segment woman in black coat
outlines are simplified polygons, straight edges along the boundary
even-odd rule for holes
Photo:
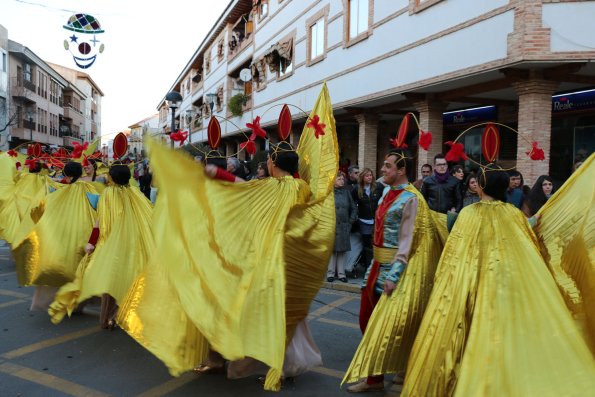
[[[336,216],[336,232],[333,253],[329,262],[327,274],[327,281],[333,282],[336,274],[340,281],[347,282],[344,267],[345,266],[346,252],[350,251],[350,232],[353,224],[357,219],[357,208],[351,196],[350,191],[344,187],[346,178],[344,173],[339,172],[335,181],[334,188]]]
[[[352,191],[352,197],[358,208],[358,215],[357,228],[362,238],[362,263],[365,268],[369,266],[373,258],[372,243],[372,238],[374,230],[374,221],[376,209],[384,187],[380,184],[376,183],[372,170],[368,168],[364,168],[359,175],[358,182]]]

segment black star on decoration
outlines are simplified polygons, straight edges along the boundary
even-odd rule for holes
[[[73,34],[73,35],[69,37],[71,41],[71,42],[75,42],[76,43],[78,39],[78,37]]]

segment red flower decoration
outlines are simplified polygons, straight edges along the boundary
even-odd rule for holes
[[[429,148],[432,142],[432,137],[433,139],[432,133],[428,131],[426,132],[420,129],[419,132],[420,136],[419,138],[418,145],[426,151],[428,151]]]
[[[320,135],[325,135],[324,130],[326,126],[325,124],[321,123],[320,124],[320,119],[318,115],[316,115],[312,118],[311,118],[307,125],[308,128],[313,128],[315,131],[315,137],[318,139]]]
[[[243,149],[245,149],[248,154],[252,155],[256,153],[256,147],[254,141],[251,139],[249,139],[249,140],[240,144],[240,148]]]
[[[179,130],[170,134],[170,139],[173,141],[180,142],[181,147],[183,145],[184,145],[185,140],[187,139],[189,134],[187,130],[183,132]]]
[[[89,166],[90,164],[89,160],[88,162],[88,157],[86,156],[84,156],[83,161],[81,163],[82,166],[85,167]]]
[[[82,145],[81,145],[77,142],[73,142],[73,150],[71,154],[71,158],[80,158],[85,150],[87,150],[89,144],[90,143],[86,142]]]
[[[12,157],[17,157],[18,153],[15,151],[11,149],[11,150],[8,151],[7,154]]]
[[[532,145],[532,149],[528,152],[525,153],[532,159],[530,160],[545,160],[544,150],[538,147],[538,142],[533,142]]]
[[[252,141],[256,139],[256,137],[266,138],[266,134],[267,135],[265,130],[261,128],[260,123],[260,116],[257,116],[253,121],[252,123],[247,123],[246,126],[247,127],[252,130],[252,134],[250,138]]]
[[[445,159],[450,162],[458,162],[462,159],[467,161],[467,157],[464,149],[464,145],[460,143],[456,143],[452,141],[449,141],[444,143],[452,148],[445,154]]]
[[[30,172],[34,170],[36,166],[37,159],[28,159],[25,161],[25,165],[29,167],[29,170]]]

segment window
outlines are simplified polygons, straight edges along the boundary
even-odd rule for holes
[[[438,3],[443,0],[409,0],[409,9],[410,13],[416,13],[426,9]]]
[[[314,59],[323,55],[324,54],[325,40],[325,23],[324,19],[319,19],[315,24],[310,27],[310,59]]]
[[[7,54],[3,52],[2,55],[2,62],[1,67],[2,65],[2,71],[7,72]]]
[[[279,77],[283,77],[292,73],[293,69],[293,63],[290,59],[288,64],[287,60],[283,58],[280,59],[279,68]]]
[[[27,63],[25,63],[24,66],[24,80],[30,82],[32,82],[32,76],[31,65]]]
[[[269,6],[268,4],[268,0],[261,0],[259,6],[258,5],[259,15],[259,19],[261,20],[264,18],[268,15],[268,10]]]
[[[355,38],[364,33],[368,31],[369,25],[369,0],[349,0],[349,39]]]

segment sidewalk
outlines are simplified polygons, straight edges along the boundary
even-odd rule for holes
[[[340,281],[336,279],[332,282],[325,281],[324,280],[323,288],[336,290],[357,293],[359,294],[361,290],[361,286],[363,279],[363,275],[359,276],[358,274],[359,278],[352,278],[354,279],[348,277],[348,282],[346,283]]]

